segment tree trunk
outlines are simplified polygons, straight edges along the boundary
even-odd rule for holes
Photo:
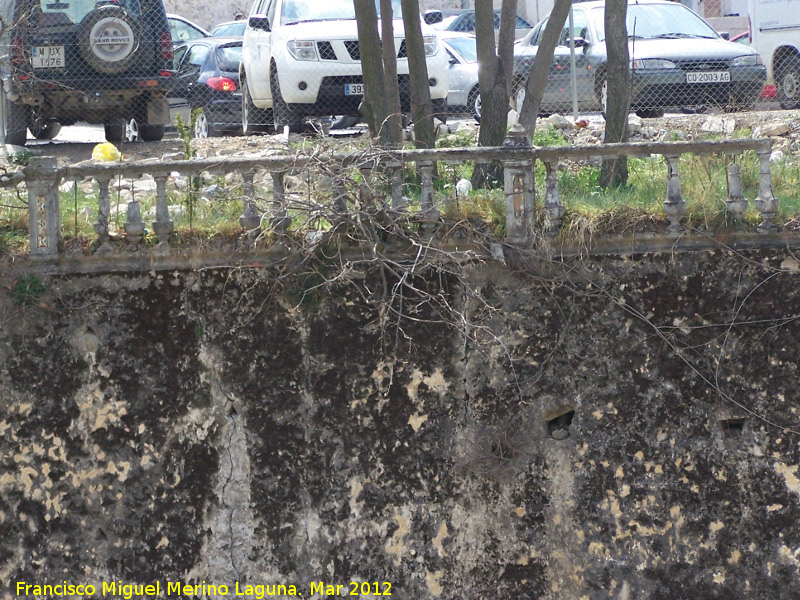
[[[402,145],[403,138],[402,125],[402,113],[400,103],[397,70],[397,52],[395,44],[393,22],[394,18],[391,0],[380,0],[381,13],[382,51],[385,85],[385,91],[387,98],[387,121],[383,126],[388,128],[392,145],[398,147]]]
[[[507,126],[509,100],[513,75],[513,50],[516,20],[517,0],[502,0],[499,40],[497,50],[495,45],[493,8],[491,0],[476,0],[475,17],[477,52],[480,68],[478,73],[481,98],[481,113],[479,139],[479,146],[500,146],[505,138]],[[486,188],[491,180],[502,180],[502,170],[498,164],[478,163],[475,167],[472,178],[473,188]]]
[[[373,138],[379,138],[381,144],[388,145],[392,142],[389,128],[384,126],[388,113],[384,69],[382,59],[382,48],[377,26],[378,17],[374,0],[354,0],[361,58],[362,72],[365,89],[361,110],[367,121]]]
[[[536,56],[527,81],[525,98],[520,114],[520,124],[525,128],[528,138],[532,143],[537,117],[540,109],[543,96],[552,65],[554,50],[568,16],[572,0],[556,0],[539,44]]]
[[[627,0],[606,0],[604,23],[606,35],[606,46],[608,59],[606,72],[607,92],[605,143],[624,142],[628,141],[628,117],[630,102],[630,88],[628,35],[626,26]],[[627,156],[614,159],[604,160],[602,164],[599,185],[605,188],[623,186],[627,184],[628,174]]]
[[[435,148],[435,137],[433,123],[433,109],[428,81],[428,73],[423,40],[419,7],[419,0],[402,0],[401,2],[409,69],[409,80],[411,100],[412,116],[414,123],[416,148]]]

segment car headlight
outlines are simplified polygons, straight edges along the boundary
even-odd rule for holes
[[[631,67],[633,70],[650,69],[672,69],[676,68],[676,64],[672,61],[661,59],[636,59],[631,61]]]
[[[291,40],[287,42],[287,50],[295,59],[303,61],[313,61],[318,59],[315,42],[307,40]]]
[[[437,53],[439,48],[439,44],[437,36],[423,36],[425,56],[435,56]]]
[[[746,55],[735,58],[730,61],[730,67],[749,66],[754,66],[763,64],[761,58],[759,54],[753,54],[751,55]]]

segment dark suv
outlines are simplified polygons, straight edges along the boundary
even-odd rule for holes
[[[165,99],[172,68],[173,46],[162,0],[0,0],[0,16],[3,30],[0,34],[0,73],[3,85],[2,118],[7,143],[24,145],[28,128],[37,139],[54,139],[62,125],[70,125],[80,120],[104,124],[106,138],[113,142],[123,141],[126,120],[135,118],[139,124],[139,136],[146,141],[160,140],[169,121],[169,108]]]

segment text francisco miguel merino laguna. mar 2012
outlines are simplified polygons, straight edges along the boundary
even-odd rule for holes
[[[229,585],[217,585],[204,582],[195,584],[179,582],[159,581],[149,584],[128,584],[120,582],[100,582],[96,584],[62,582],[54,584],[37,584],[20,581],[15,584],[16,597],[33,597],[102,596],[120,597],[129,600],[135,597],[149,596],[153,597],[174,596],[203,596],[207,597],[226,596],[245,596],[259,600],[271,596],[340,596],[345,595],[358,596],[362,595],[385,596],[392,596],[392,584],[388,582],[349,582],[345,584],[332,584],[320,581],[303,586],[280,584],[243,584],[236,582]]]

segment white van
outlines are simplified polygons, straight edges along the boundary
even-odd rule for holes
[[[776,86],[777,96],[783,108],[800,108],[800,12],[798,2],[791,0],[749,0],[748,8],[751,24],[752,47],[760,54],[768,69],[768,83]]]

